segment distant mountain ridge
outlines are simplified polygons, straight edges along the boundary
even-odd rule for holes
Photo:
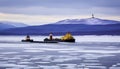
[[[7,24],[1,23],[0,24],[0,30],[3,30],[11,28],[15,28],[15,26]]]
[[[12,25],[16,27],[25,27],[29,25],[23,23],[17,22],[4,21],[0,21],[2,23]]]
[[[23,23],[14,22],[6,21],[0,21],[0,30],[4,30],[7,29],[20,27],[24,27],[29,26]]]
[[[0,31],[1,35],[28,35],[26,34],[33,35],[47,35],[52,32],[55,35],[62,35],[66,33],[66,32],[70,32],[74,35],[120,35],[120,22],[118,21],[112,20],[108,20],[96,18],[89,18],[85,19],[70,19],[59,21],[55,23],[43,25],[35,26],[31,26],[19,28],[8,29],[1,32]]]

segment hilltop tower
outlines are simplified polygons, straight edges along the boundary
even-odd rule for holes
[[[92,18],[95,18],[94,15],[95,14],[92,14]]]

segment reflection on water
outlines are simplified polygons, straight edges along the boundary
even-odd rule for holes
[[[99,41],[85,42],[86,41],[80,42],[81,41],[74,43],[64,43],[52,44],[34,43],[24,43],[20,42],[20,39],[24,37],[7,37],[3,40],[0,39],[0,69],[120,69],[120,49],[120,42],[106,42],[102,41],[98,42]],[[13,41],[10,40],[10,38],[15,38],[15,40]],[[3,36],[0,38],[4,38]],[[42,36],[41,38],[43,38]]]

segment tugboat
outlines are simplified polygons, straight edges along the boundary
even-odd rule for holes
[[[25,40],[22,40],[22,42],[33,42],[33,40],[32,38],[31,40],[29,35],[27,35]]]
[[[46,38],[45,37],[44,41],[52,41],[65,42],[75,42],[75,40],[73,36],[72,37],[71,33],[67,32],[69,33],[66,33],[66,35],[59,39],[60,38],[57,38],[53,39],[53,37],[52,33],[50,33],[49,38],[50,39]]]
[[[75,40],[73,36],[72,37],[71,33],[67,32],[69,33],[65,33],[67,34],[61,38],[61,41],[64,42],[75,42]]]

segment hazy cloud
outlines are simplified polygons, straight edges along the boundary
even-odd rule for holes
[[[103,15],[104,17],[106,16],[115,17],[120,16],[119,12],[120,10],[120,0],[0,0],[0,13],[7,14],[5,15],[12,14],[26,15],[35,16],[33,15],[42,16],[56,16],[58,17],[63,16],[64,19],[64,16],[88,16],[93,13],[97,15]],[[60,19],[62,18],[59,18],[56,20]],[[44,19],[43,21],[45,21]]]
[[[35,14],[39,15],[37,14],[42,15],[40,14],[45,15],[53,15],[55,14],[60,15],[64,14],[63,15],[67,14],[70,15],[76,14],[74,15],[78,14],[78,15],[90,13],[92,12],[97,13],[99,12],[97,11],[98,12],[94,11],[96,7],[97,8],[103,10],[105,10],[103,11],[108,13],[106,14],[111,14],[111,10],[112,12],[112,16],[114,12],[116,15],[116,11],[119,10],[120,10],[120,0],[0,0],[0,12],[5,13],[11,13],[26,14]],[[112,9],[108,11],[105,9],[101,9],[101,7],[104,8],[109,8]],[[118,12],[117,13],[118,15]]]

